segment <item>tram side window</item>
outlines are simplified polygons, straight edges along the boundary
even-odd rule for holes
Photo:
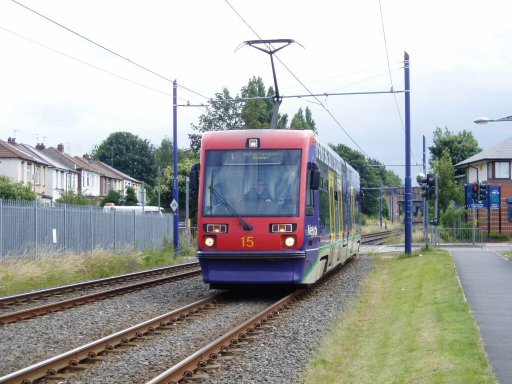
[[[314,214],[314,192],[311,188],[311,181],[310,172],[307,173],[306,202],[306,215],[309,216],[313,216]]]
[[[328,179],[322,177],[320,184],[320,222],[323,227],[329,229],[330,227],[330,216],[329,193],[329,184]]]

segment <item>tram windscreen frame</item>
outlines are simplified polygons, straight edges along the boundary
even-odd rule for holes
[[[302,149],[228,149],[226,150],[207,150],[205,154],[203,199],[202,214],[206,217],[218,216],[229,217],[238,215],[246,217],[277,216],[299,216],[299,203]]]

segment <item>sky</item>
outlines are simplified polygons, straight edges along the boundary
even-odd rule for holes
[[[484,149],[512,136],[512,121],[477,125],[472,122],[479,116],[497,118],[512,115],[512,26],[510,22],[511,2],[504,0],[489,1],[343,0],[292,1],[194,0],[180,1],[86,0],[0,0],[0,138],[16,137],[16,141],[34,146],[39,143],[55,147],[62,142],[67,153],[74,155],[89,153],[113,132],[127,131],[158,146],[164,138],[172,138],[173,117],[172,80],[178,83],[178,147],[189,147],[188,135],[206,109],[193,105],[202,104],[226,87],[234,97],[252,76],[260,76],[267,87],[273,84],[269,55],[241,44],[245,41],[259,39],[292,39],[299,43],[288,46],[276,54],[275,67],[280,94],[284,96],[315,94],[404,91],[404,51],[410,56],[412,178],[421,170],[423,135],[428,146],[432,146],[433,132],[437,126],[455,132],[470,130]],[[279,111],[292,117],[300,107],[311,109],[321,142],[344,144],[382,162],[403,178],[405,174],[405,122],[404,93],[285,98]],[[62,25],[57,25],[27,9],[21,4]],[[82,38],[62,27],[70,29],[88,39]]]

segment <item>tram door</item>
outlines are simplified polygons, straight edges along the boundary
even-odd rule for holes
[[[330,220],[331,242],[329,260],[329,267],[333,264],[334,260],[337,259],[336,250],[336,242],[338,235],[338,227],[337,222],[336,213],[335,188],[335,179],[333,171],[329,171],[329,202]]]
[[[337,224],[338,232],[338,252],[339,258],[346,256],[342,254],[345,243],[345,239],[343,237],[343,204],[342,183],[342,179],[343,178],[339,177],[337,187],[337,204],[338,208],[337,215],[338,220]]]

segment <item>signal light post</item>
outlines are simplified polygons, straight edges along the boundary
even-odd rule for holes
[[[428,225],[431,224],[436,227],[436,239],[435,243],[438,244],[437,237],[437,226],[439,222],[438,217],[438,179],[437,175],[420,173],[417,176],[417,181],[420,186],[423,190],[422,195],[425,201],[424,205],[425,209],[424,216],[425,214],[425,247],[428,248]],[[435,205],[434,218],[430,222],[429,217],[429,200],[431,197],[435,197]]]
[[[480,183],[479,182],[478,195],[479,202],[483,202],[487,200],[487,196],[488,192],[487,189],[487,185]]]
[[[479,183],[477,183],[472,185],[472,197],[473,203],[478,203],[479,201]]]

